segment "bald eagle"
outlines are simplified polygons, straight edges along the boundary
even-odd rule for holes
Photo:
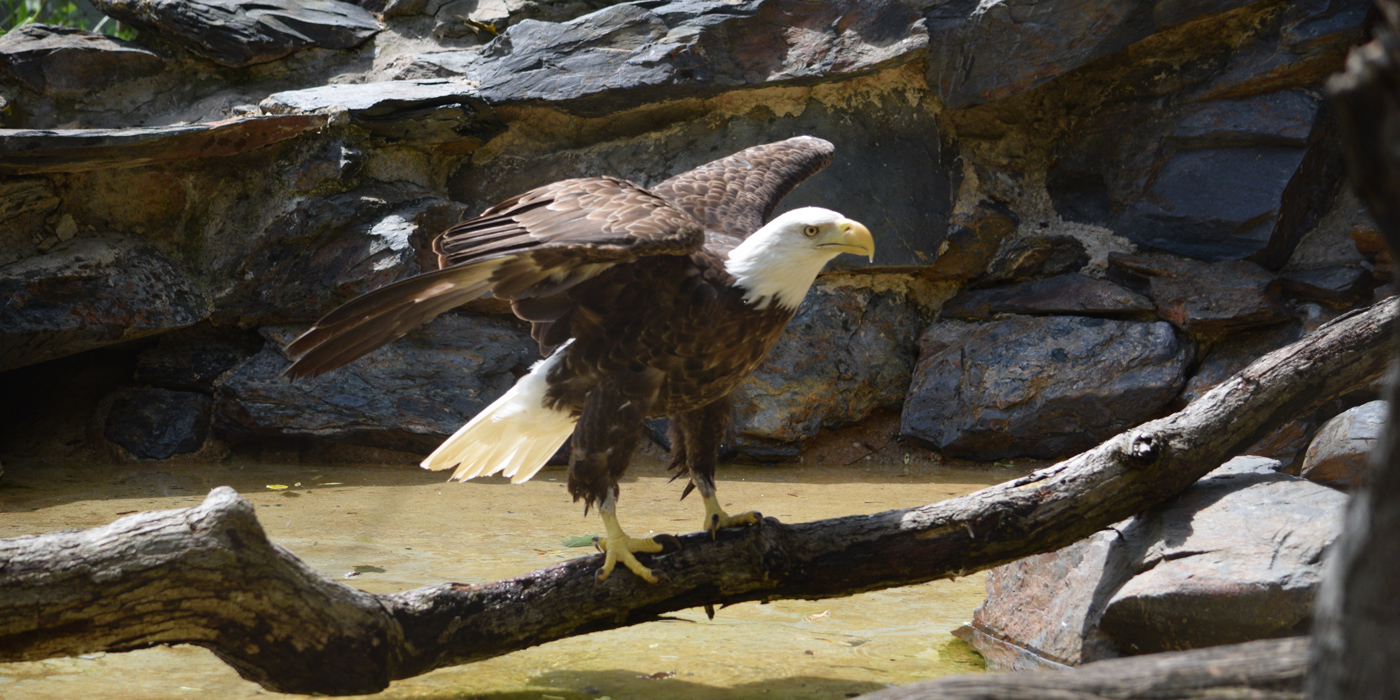
[[[515,314],[528,322],[544,357],[509,390],[430,454],[421,465],[432,470],[454,469],[453,481],[499,473],[518,483],[530,479],[571,435],[568,492],[600,512],[607,534],[597,542],[606,559],[596,578],[606,580],[618,561],[652,584],[657,574],[640,563],[633,553],[663,551],[661,541],[627,537],[615,516],[619,484],[647,417],[670,417],[671,469],[689,478],[681,498],[698,489],[705,504],[705,530],[759,523],[758,513],[726,514],[715,496],[714,468],[729,421],[732,392],[762,363],[825,263],[844,252],[873,257],[873,239],[865,226],[832,211],[813,207],[795,209],[764,223],[781,197],[832,161],[833,146],[827,141],[805,136],[747,149],[674,177],[648,189],[615,177],[568,179],[515,196],[440,234],[433,243],[442,268],[371,291],[330,312],[288,347],[295,361],[285,372],[291,379],[316,376],[346,364],[442,313],[488,292],[509,302]]]

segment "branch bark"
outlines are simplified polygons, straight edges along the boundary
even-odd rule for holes
[[[324,578],[265,537],[250,505],[229,488],[216,488],[198,508],[133,515],[101,528],[0,540],[0,661],[21,661],[101,651],[124,651],[160,644],[189,643],[207,647],[249,679],[278,692],[349,694],[375,692],[395,680],[495,656],[560,638],[644,622],[676,610],[757,600],[825,598],[964,575],[1038,553],[1053,551],[1172,496],[1282,423],[1379,376],[1386,365],[1400,307],[1389,301],[1342,319],[1262,359],[1176,414],[1140,426],[1062,463],[970,495],[917,508],[789,525],[769,520],[761,527],[723,531],[715,542],[698,533],[681,537],[682,550],[652,559],[670,578],[655,586],[624,575],[598,585],[592,577],[602,557],[585,557],[488,585],[444,584],[395,594],[371,595]]]
[[[1257,700],[1296,700],[1302,697],[1309,644],[1308,637],[1292,637],[1201,649],[1101,661],[1064,671],[1038,671],[1015,673],[955,676],[875,692],[861,696],[859,700],[1114,700],[1136,698],[1155,698],[1161,700],[1219,700],[1230,698]]]

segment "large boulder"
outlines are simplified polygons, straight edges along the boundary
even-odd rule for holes
[[[863,288],[821,285],[813,288],[764,364],[738,388],[734,398],[735,448],[742,454],[763,459],[796,457],[804,441],[816,435],[821,428],[850,425],[883,408],[895,408],[901,404],[917,354],[915,339],[922,322],[918,308],[903,294]]]
[[[189,326],[209,316],[209,303],[180,268],[152,247],[116,238],[73,239],[52,249],[49,253],[0,266],[0,299],[7,300],[0,308],[0,370],[10,369]]]
[[[305,438],[426,454],[514,384],[516,378],[538,354],[523,324],[513,321],[448,314],[345,367],[314,379],[290,382],[281,374],[289,363],[282,350],[304,327],[274,326],[261,329],[269,344],[221,382],[215,427],[219,434],[235,442],[259,438]]]
[[[1016,457],[1054,458],[1082,450],[1162,412],[1180,391],[1193,353],[1192,344],[1179,338],[1168,323],[1065,316],[1049,317],[1013,317],[981,324],[948,321],[932,324],[920,338],[920,357],[902,409],[901,432],[948,455],[986,461]]]
[[[479,88],[481,96],[493,104],[545,101],[580,114],[597,116],[661,99],[710,95],[738,87],[849,77],[916,60],[928,44],[916,11],[899,3],[838,2],[798,3],[768,0],[725,2],[687,0],[667,3],[630,3],[614,5],[565,22],[520,21],[480,49],[415,55],[402,77],[461,75]]]
[[[70,27],[39,24],[27,24],[0,35],[0,83],[15,83],[35,92],[55,96],[76,97],[117,80],[129,80],[162,70],[165,66],[162,58],[151,50],[107,35]]]
[[[1113,253],[1108,256],[1110,267],[1124,275],[1146,280],[1148,294],[1153,299],[1160,317],[1192,335],[1219,336],[1246,329],[1280,324],[1291,318],[1281,296],[1282,285],[1277,276],[1254,262],[1234,261],[1207,263],[1165,255],[1133,255]]]
[[[989,288],[968,290],[958,294],[943,305],[941,317],[948,319],[988,319],[1001,314],[1106,316],[1113,317],[1150,316],[1154,308],[1152,302],[1145,297],[1106,280],[1094,279],[1075,272],[1057,276],[1020,282]]]
[[[336,0],[185,0],[179,2],[152,2],[140,0],[94,0],[94,5],[106,15],[144,31],[149,31],[219,65],[236,68],[272,61],[307,48],[352,49],[364,43],[383,28],[371,13],[356,5]]]
[[[1078,664],[1110,657],[1210,646],[1305,633],[1320,576],[1323,551],[1339,536],[1347,497],[1340,492],[1277,472],[1278,462],[1258,457],[1240,457],[1222,466],[1175,499],[1056,552],[1031,557],[991,570],[987,580],[988,599],[975,611],[972,624],[957,633],[985,653],[992,667],[1011,669]]]
[[[1378,399],[1345,411],[1325,423],[1317,432],[1307,450],[1301,469],[1301,476],[1315,482],[1345,490],[1352,490],[1366,485],[1371,452],[1381,436],[1388,412],[1388,403]]]
[[[1073,131],[1058,142],[1047,185],[1058,211],[1066,219],[1109,226],[1139,246],[1209,261],[1252,259],[1275,271],[1284,265],[1302,236],[1317,223],[1341,183],[1339,137],[1316,88],[1329,72],[1339,69],[1347,49],[1359,37],[1369,4],[1363,0],[1292,4],[1276,13],[1256,17],[1245,8],[1221,15],[1219,23],[1196,21],[1179,27],[1173,41],[1164,37],[1158,50],[1190,50],[1198,55],[1189,67],[1163,73],[1154,59],[1120,61],[1077,85],[1089,99],[1106,84],[1129,86],[1104,103],[1089,101]]]
[[[312,113],[343,109],[353,123],[378,137],[428,144],[453,143],[457,152],[474,150],[504,130],[504,126],[475,86],[461,80],[435,79],[419,79],[363,83],[340,83],[274,93],[260,102],[260,110],[272,114]]]
[[[120,447],[127,457],[144,460],[161,460],[183,454],[195,453],[202,447],[209,435],[213,401],[208,394],[151,387],[128,391],[120,390],[106,400],[106,417],[102,427],[102,436],[108,443]]]
[[[929,84],[936,86],[942,99],[953,109],[1013,97],[1099,58],[1115,52],[1155,32],[1203,14],[1225,12],[1246,2],[1241,0],[1209,4],[1187,3],[1172,6],[1127,0],[1058,0],[1050,2],[1015,0],[990,5],[969,0],[939,3],[927,13],[931,48],[927,66]]]

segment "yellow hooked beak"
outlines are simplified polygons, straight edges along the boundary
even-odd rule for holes
[[[818,245],[819,248],[836,248],[839,252],[865,255],[872,263],[874,256],[874,243],[872,235],[863,224],[849,219],[843,219],[835,225],[836,233]]]

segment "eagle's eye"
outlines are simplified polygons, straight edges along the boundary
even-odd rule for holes
[[[803,228],[803,233],[806,237],[811,238],[816,237],[819,232],[818,226],[813,225],[808,225]]]

